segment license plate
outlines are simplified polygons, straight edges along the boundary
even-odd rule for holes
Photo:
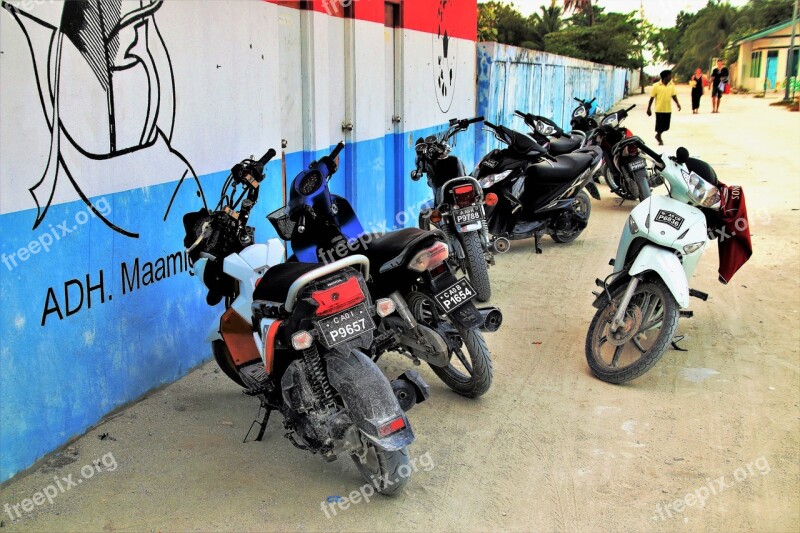
[[[454,222],[457,224],[466,224],[472,222],[477,221],[481,219],[481,215],[479,207],[475,206],[465,208],[461,209],[457,209],[453,211]]]
[[[644,160],[645,159],[635,159],[637,160],[630,161],[628,164],[630,170],[636,170],[640,169],[645,168],[646,164]]]
[[[323,319],[316,323],[316,326],[322,335],[324,344],[329,347],[351,340],[371,330],[375,329],[375,326],[365,304],[360,304],[334,316]]]
[[[466,278],[460,278],[455,284],[435,295],[436,300],[440,306],[446,313],[450,313],[460,306],[468,302],[477,295]]]

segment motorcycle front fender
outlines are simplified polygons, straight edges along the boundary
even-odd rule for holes
[[[327,374],[331,384],[341,396],[347,408],[349,416],[361,433],[378,447],[388,451],[400,450],[413,442],[414,434],[388,380],[375,363],[360,351],[353,350],[346,354],[331,352],[326,357]],[[378,430],[379,426],[400,417],[404,419],[404,428],[388,436],[381,437]]]
[[[647,272],[653,272],[663,280],[681,308],[687,308],[689,304],[689,288],[686,274],[677,255],[674,251],[652,245],[646,245],[640,250],[628,273],[633,276]]]

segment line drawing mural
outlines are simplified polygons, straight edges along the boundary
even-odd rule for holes
[[[206,203],[199,180],[190,163],[171,143],[175,125],[175,82],[171,59],[154,16],[163,4],[163,0],[65,0],[58,25],[41,19],[4,0],[1,5],[17,22],[27,41],[41,106],[50,136],[49,157],[40,178],[29,189],[37,208],[33,230],[41,224],[51,206],[59,177],[65,176],[82,200],[103,223],[120,234],[133,238],[140,237],[133,229],[120,227],[97,209],[89,198],[97,184],[112,180],[123,183],[136,183],[134,177],[146,172],[165,177],[161,182],[178,181],[164,215],[165,221],[179,189],[189,175],[197,183],[198,196]]]
[[[439,0],[439,5],[437,13],[437,31],[433,38],[434,78],[436,88],[435,92],[438,105],[443,114],[448,112],[454,100],[457,66],[457,52],[455,44],[452,40],[452,31],[448,33],[448,22],[447,18],[448,4],[453,4],[448,0]]]

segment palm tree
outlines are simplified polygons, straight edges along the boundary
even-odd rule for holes
[[[541,6],[541,13],[535,13],[529,17],[529,26],[533,28],[531,39],[527,44],[529,48],[534,48],[540,50],[544,50],[544,38],[547,34],[559,31],[563,27],[562,10],[556,3],[556,0],[551,0],[550,7]]]
[[[592,0],[564,0],[564,13],[571,12],[582,12],[589,17],[590,25],[594,25],[594,12],[592,4]]]

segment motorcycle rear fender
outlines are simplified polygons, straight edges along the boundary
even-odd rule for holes
[[[647,272],[652,272],[661,278],[677,301],[681,308],[687,308],[689,304],[689,288],[686,274],[680,261],[674,251],[652,245],[645,245],[639,252],[628,273],[633,276]]]
[[[342,398],[347,407],[351,420],[355,423],[361,434],[383,450],[392,451],[400,450],[413,442],[414,434],[406,417],[397,400],[390,383],[375,363],[360,351],[354,350],[346,354],[331,352],[325,357],[329,381]],[[378,429],[381,425],[401,417],[404,421],[405,427],[394,433],[385,437],[380,437]]]

